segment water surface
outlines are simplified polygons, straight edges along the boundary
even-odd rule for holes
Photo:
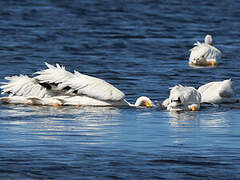
[[[236,86],[236,91],[239,95],[239,59],[238,51],[240,43],[240,24],[239,20],[240,8],[240,3],[236,1],[206,2],[208,1],[190,2],[176,0],[163,2],[142,0],[138,1],[97,1],[85,0],[81,1],[45,0],[37,2],[24,0],[20,1],[0,1],[2,9],[0,13],[0,33],[1,37],[0,50],[0,80],[4,82],[4,77],[19,74],[26,74],[30,76],[35,72],[45,68],[44,61],[52,64],[59,63],[71,71],[75,70],[106,80],[124,92],[128,101],[134,102],[136,98],[142,95],[150,97],[154,101],[159,103],[169,96],[169,88],[177,84],[198,87],[207,82],[227,79],[231,78]],[[0,177],[7,179],[240,179],[239,170],[240,163],[239,122],[240,113],[239,104],[226,104],[222,105],[203,105],[199,112],[170,113],[160,108],[123,108],[105,107],[101,108],[91,107],[45,107],[18,105],[0,105]],[[193,68],[188,66],[189,50],[195,41],[202,41],[206,34],[213,35],[215,46],[224,52],[222,59],[216,68]]]

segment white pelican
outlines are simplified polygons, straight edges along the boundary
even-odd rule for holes
[[[131,104],[124,99],[125,97],[124,93],[119,90],[112,85],[103,80],[80,73],[76,71],[73,73],[66,71],[64,67],[56,63],[56,67],[49,64],[45,63],[48,68],[44,70],[34,73],[38,75],[32,78],[25,75],[14,76],[4,78],[10,82],[4,82],[0,88],[2,89],[2,94],[8,94],[8,97],[4,97],[0,98],[3,103],[27,104],[40,105],[52,105],[56,106],[65,105],[88,106],[148,106],[146,107],[154,106],[154,103],[147,97],[143,96],[138,98],[135,104]]]
[[[200,109],[201,95],[195,88],[191,87],[185,87],[181,85],[177,85],[172,88],[171,89],[169,98],[163,101],[162,105],[170,111],[177,111],[188,110],[195,111]]]
[[[234,90],[232,86],[232,82],[231,79],[226,80],[217,82],[211,82],[206,84],[199,87],[198,90],[201,94],[202,99],[201,102],[204,103],[226,103],[235,102],[237,101]]]
[[[206,35],[205,38],[205,42],[203,43],[197,42],[193,44],[196,46],[189,50],[191,51],[189,59],[189,64],[191,65],[195,65],[206,66],[210,65],[213,67],[215,66],[217,59],[218,61],[221,57],[221,51],[214,47],[213,44],[213,40],[211,35]]]

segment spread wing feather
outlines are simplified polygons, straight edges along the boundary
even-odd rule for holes
[[[45,83],[54,84],[57,86],[56,90],[63,92],[64,90],[66,94],[70,94],[74,93],[80,95],[84,95],[101,100],[114,101],[118,101],[124,99],[125,95],[119,90],[112,85],[101,79],[100,79],[82,74],[76,71],[73,73],[66,71],[64,67],[57,64],[56,67],[53,66],[46,63],[48,69],[41,71],[40,71],[35,74],[39,74],[39,75],[35,77],[40,83]]]
[[[82,74],[76,71],[75,70],[74,77],[66,81],[59,85],[60,90],[61,89],[63,89],[66,87],[70,87],[72,88],[68,90],[68,93],[76,92],[78,95],[87,95],[87,96],[102,100],[118,101],[123,99],[125,96],[123,93],[112,85],[101,79]]]
[[[45,63],[48,68],[44,70],[34,73],[39,75],[34,78],[36,79],[41,83],[47,83],[52,84],[52,83],[57,85],[58,84],[67,81],[72,78],[73,78],[73,74],[72,73],[65,70],[65,67],[61,66],[58,64],[56,64],[56,67],[47,63]]]
[[[31,78],[25,75],[21,75],[17,76],[7,77],[5,79],[9,81],[10,82],[4,82],[0,84],[4,84],[0,87],[2,90],[2,94],[9,94],[9,96],[14,96],[12,95],[21,96],[27,97],[32,96],[40,98],[48,97],[52,96],[52,92],[48,90],[44,87],[39,84],[34,78]]]

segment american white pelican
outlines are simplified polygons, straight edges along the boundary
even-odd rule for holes
[[[38,76],[31,78],[25,75],[14,76],[4,78],[10,82],[4,82],[0,88],[2,89],[2,94],[8,94],[8,97],[4,97],[0,98],[3,103],[27,104],[40,105],[53,105],[57,106],[64,105],[89,106],[148,106],[146,107],[154,106],[154,103],[147,97],[143,96],[138,98],[135,104],[131,104],[124,99],[125,97],[124,93],[119,90],[112,85],[103,80],[80,73],[76,71],[73,73],[65,70],[65,67],[56,64],[56,67],[49,64],[45,63],[48,68],[44,70],[34,73]]]
[[[169,98],[163,101],[162,105],[170,111],[177,111],[188,110],[195,111],[200,109],[201,95],[195,88],[191,87],[185,87],[181,85],[177,85],[172,88],[171,89]]]
[[[201,94],[202,99],[201,102],[204,103],[227,103],[234,102],[238,101],[236,99],[234,90],[232,86],[232,82],[231,79],[226,80],[217,82],[211,82],[206,84],[199,87],[198,90]]]
[[[205,42],[203,43],[197,42],[193,44],[196,46],[189,50],[191,51],[189,59],[189,64],[192,65],[206,66],[210,65],[213,67],[215,66],[217,59],[218,61],[221,57],[221,51],[214,47],[213,44],[213,40],[211,35],[206,35],[205,38]]]

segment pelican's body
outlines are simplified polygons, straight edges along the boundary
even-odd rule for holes
[[[202,99],[201,102],[204,103],[227,103],[236,102],[236,99],[234,90],[232,86],[232,81],[230,79],[226,80],[217,82],[211,82],[206,84],[199,87],[198,90],[201,94]]]
[[[16,104],[20,104],[37,105],[46,105],[59,106],[63,105],[63,100],[62,102],[61,98],[56,97],[42,98],[33,97],[29,96],[30,97],[18,96],[7,96],[9,97],[4,97],[0,98],[0,101],[4,102],[2,103]]]
[[[8,82],[1,86],[2,90],[2,94],[9,94],[9,96],[0,98],[3,103],[27,104],[38,105],[53,105],[57,106],[64,105],[91,106],[143,106],[141,105],[149,106],[153,106],[152,101],[148,98],[144,96],[138,98],[136,103],[133,105],[129,103],[124,99],[125,97],[124,93],[119,90],[112,85],[101,79],[100,79],[82,74],[76,71],[73,73],[66,71],[64,67],[57,64],[56,67],[46,63],[48,69],[34,73],[38,75],[33,78],[24,75],[8,77],[4,78],[10,82]]]
[[[206,66],[210,65],[214,66],[216,63],[221,57],[221,51],[214,47],[213,44],[212,36],[210,35],[206,35],[204,44],[197,41],[194,45],[196,46],[189,50],[192,52],[190,53],[189,62],[190,65],[195,65]]]
[[[127,101],[124,99],[123,99],[119,101],[106,101],[100,100],[86,96],[68,96],[70,97],[58,98],[64,102],[64,105],[69,105],[86,106],[146,106],[148,107],[153,106],[153,103],[148,97],[142,96],[137,99],[135,104],[132,104]]]
[[[191,87],[186,87],[179,85],[172,87],[171,89],[169,98],[165,100],[162,104],[167,110],[172,111],[193,110],[192,111],[198,110],[200,109],[201,95],[195,88]]]

